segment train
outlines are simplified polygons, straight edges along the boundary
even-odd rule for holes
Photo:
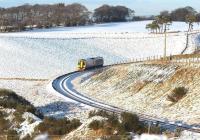
[[[78,62],[78,71],[83,71],[89,69],[98,68],[99,67],[103,67],[104,63],[104,61],[103,57],[92,57],[94,58],[80,59]]]

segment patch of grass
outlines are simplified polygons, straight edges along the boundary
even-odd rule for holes
[[[118,115],[114,114],[112,114],[108,117],[107,122],[108,126],[111,126],[113,128],[117,128],[119,126],[120,122],[119,123]]]
[[[3,136],[7,136],[6,139],[9,140],[18,140],[19,138],[16,131],[11,128],[12,124],[9,120],[5,119],[5,117],[7,117],[6,113],[5,113],[1,111],[0,112],[0,135]]]
[[[91,78],[92,81],[95,81],[104,82],[108,79],[116,74],[116,70],[111,68],[109,68],[104,71],[105,72],[99,73]]]
[[[103,128],[104,127],[104,123],[106,122],[102,121],[95,120],[93,121],[89,124],[89,128],[93,130],[98,130]]]
[[[6,117],[5,113],[0,111],[0,135],[2,135],[6,133],[6,130],[8,130],[10,126],[9,121],[4,118]]]
[[[14,117],[14,121],[17,122],[18,126],[25,120],[22,116],[24,114],[21,112],[16,111],[12,114],[16,117]]]
[[[101,116],[107,118],[107,120],[101,121],[94,120],[94,121],[89,124],[89,128],[90,128],[96,131],[96,130],[103,129],[105,133],[105,134],[109,135],[113,135],[114,132],[117,131],[117,133],[121,135],[125,135],[128,131],[129,132],[135,131],[133,132],[139,131],[140,128],[141,130],[141,124],[137,115],[125,112],[121,114],[121,123],[119,120],[119,115],[106,112],[107,111],[103,111],[99,110],[101,111],[91,112],[90,117],[97,115],[95,116]]]
[[[121,124],[121,128],[123,128],[126,132],[139,131],[140,127],[140,123],[139,118],[136,114],[128,113],[125,112],[121,114],[121,118],[122,122]]]
[[[19,140],[19,137],[16,130],[11,130],[9,129],[7,133],[7,140]]]
[[[107,139],[114,139],[118,140],[125,139],[131,139],[130,133],[128,132],[133,132],[137,134],[147,133],[148,131],[148,124],[140,121],[138,116],[135,114],[124,112],[122,112],[120,118],[118,115],[114,114],[107,116],[109,117],[104,117],[108,119],[106,120],[100,121],[96,120],[92,121],[89,125],[89,129],[90,128],[95,131],[97,131],[101,130],[105,136],[104,138]],[[162,134],[160,133],[167,131],[161,128],[159,125],[153,125],[152,123],[150,131],[151,134]],[[103,113],[105,114],[109,114],[108,111],[107,113]]]
[[[130,91],[136,93],[142,90],[149,82],[147,81],[138,81],[135,83],[131,85],[133,86],[129,87],[129,89]]]
[[[178,87],[174,89],[171,94],[167,96],[167,99],[172,102],[175,103],[177,102],[181,99],[187,94],[188,90],[184,87]]]
[[[0,89],[0,106],[5,107],[3,108],[16,109],[16,111],[21,113],[21,114],[25,112],[32,112],[30,113],[34,114],[40,118],[43,118],[43,115],[38,111],[37,110],[30,102],[26,100],[22,97],[18,95],[14,92],[10,90],[4,89]]]
[[[6,89],[0,89],[0,106],[7,109],[15,109],[14,114],[13,112],[14,117],[13,122],[10,122],[10,121],[5,119],[8,115],[8,114],[0,112],[0,134],[5,135],[7,135],[7,139],[10,140],[17,140],[19,139],[19,135],[13,128],[13,123],[15,128],[19,128],[21,123],[25,120],[24,119],[22,116],[25,112],[30,112],[41,118],[43,118],[43,115],[39,112],[37,110],[33,105],[22,97],[18,95],[13,91]]]
[[[88,118],[90,118],[96,116],[101,116],[107,118],[109,118],[112,114],[106,111],[102,110],[98,110],[96,111],[95,109],[94,111],[90,111],[89,114]]]
[[[100,121],[96,120],[92,121],[89,125],[89,128],[95,131],[101,130],[104,133],[102,134],[109,135],[113,135],[114,132],[117,131],[120,124],[118,115],[113,113],[109,113],[105,111],[100,110],[96,112],[94,112],[98,115],[96,116],[101,116],[108,119]],[[95,116],[95,114],[92,114],[92,116]]]
[[[175,138],[176,137],[180,137],[183,130],[184,129],[178,128],[177,127],[174,133]]]
[[[75,129],[81,125],[80,120],[75,119],[71,120],[66,119],[68,118],[58,119],[47,117],[45,117],[42,123],[41,123],[36,127],[36,131],[38,131],[42,133],[48,132],[49,135],[63,135],[68,133]]]

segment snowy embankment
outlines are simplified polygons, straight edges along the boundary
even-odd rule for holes
[[[89,79],[76,85],[76,89],[81,92],[93,99],[98,100],[102,102],[134,112],[138,113],[142,113],[160,118],[166,118],[172,121],[180,120],[184,123],[193,124],[198,124],[199,120],[198,116],[200,113],[198,108],[199,106],[199,94],[200,80],[199,75],[200,73],[199,68],[193,67],[177,66],[161,64],[128,64],[130,65],[115,66],[99,72],[95,75]],[[185,87],[188,91],[187,96],[183,99],[178,102],[174,104],[169,101],[168,100],[167,96],[172,93],[172,90],[177,87]]]

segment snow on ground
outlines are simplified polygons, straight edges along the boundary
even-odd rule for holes
[[[76,70],[76,67],[78,59],[88,57],[101,56],[105,58],[105,64],[112,64],[120,61],[163,54],[164,36],[160,34],[149,34],[145,28],[146,24],[152,21],[144,21],[142,22],[112,23],[106,24],[101,24],[92,26],[76,27],[62,27],[50,29],[39,29],[30,31],[15,33],[0,33],[0,78],[17,78],[52,79],[56,76]],[[80,117],[81,119],[88,110],[80,104],[69,101],[60,97],[56,97],[53,93],[46,89],[48,82],[15,80],[0,80],[0,88],[8,88],[14,90],[20,95],[24,97],[37,107],[46,115],[58,117],[68,116],[70,118],[76,115]],[[170,33],[167,38],[168,42],[167,54],[179,54],[185,48],[185,39],[186,37],[184,32],[178,33]],[[186,53],[191,53],[199,42],[198,35],[195,34],[190,36],[189,48]],[[171,27],[171,31],[185,31],[188,26],[184,23],[175,22]],[[196,24],[195,29],[199,28]]]
[[[31,137],[31,135],[34,131],[35,127],[39,125],[42,121],[42,120],[33,114],[28,112],[25,112],[22,117],[25,119],[24,122],[23,121],[20,125],[20,127],[17,131],[20,135],[20,139],[24,138],[25,136],[30,135]]]
[[[51,140],[47,137],[49,137],[47,133],[43,134],[42,134],[35,137],[34,140]]]
[[[24,33],[22,34],[31,32],[33,33],[35,32],[46,33],[57,33],[61,32],[80,33],[84,33],[109,32],[147,32],[149,31],[145,29],[146,25],[152,22],[150,19],[149,21],[145,21],[127,22],[116,22],[112,23],[96,24],[87,26],[71,27],[59,27],[47,29],[35,29],[31,31],[22,32]],[[187,31],[188,26],[186,23],[182,22],[173,22],[169,27],[169,31]],[[200,25],[195,23],[193,29],[195,30],[200,28]]]
[[[0,77],[15,77],[38,78],[46,78],[75,70],[76,70],[76,66],[78,59],[87,57],[96,56],[100,55],[106,58],[106,62],[114,63],[114,61],[118,61],[122,59],[120,56],[114,56],[110,53],[100,48],[96,47],[96,40],[65,40],[55,39],[57,40],[51,39],[33,39],[15,38],[11,38],[0,38],[0,46],[1,50],[0,53],[0,61],[1,61],[0,65],[1,69],[0,73]]]
[[[141,136],[137,136],[132,140],[167,140],[167,137],[162,135],[161,136],[157,135],[143,134]]]
[[[187,131],[186,130],[182,132],[180,138],[177,139],[179,140],[199,140],[200,138],[200,134],[198,133]]]
[[[82,27],[72,27],[49,29],[44,29],[32,31],[16,33],[0,33],[0,65],[1,69],[0,73],[0,77],[11,77],[40,78],[48,78],[75,70],[78,59],[82,58],[100,56],[105,57],[105,64],[110,64],[125,60],[129,60],[135,58],[145,58],[151,56],[159,56],[163,55],[164,35],[160,34],[150,34],[143,32],[146,31],[145,26],[150,21],[145,21],[143,22],[114,23]],[[178,33],[170,33],[167,38],[167,55],[174,54],[179,54],[184,50],[186,42],[186,36],[184,32]],[[185,53],[192,53],[199,43],[198,35],[194,34],[190,36],[189,47]],[[171,26],[172,29],[181,30],[185,30],[187,26],[185,23],[176,23]],[[199,28],[196,25],[195,28]]]
[[[14,119],[14,115],[13,114],[15,111],[15,109],[11,109],[5,108],[7,109],[0,107],[0,110],[6,112],[4,113],[9,114],[8,117],[4,118],[7,120],[12,121]]]
[[[116,66],[110,68],[106,68],[106,70],[97,72],[97,74],[83,82],[80,79],[79,84],[75,84],[75,88],[84,95],[99,101],[137,113],[141,113],[156,117],[165,120],[175,121],[180,120],[183,125],[185,123],[193,125],[198,125],[199,119],[199,93],[200,89],[199,88],[200,81],[199,74],[200,76],[199,66],[197,67],[192,65],[188,66],[180,66],[178,67],[174,65],[156,64],[131,64]],[[177,87],[184,87],[188,89],[187,96],[175,104],[169,103],[167,96],[173,92],[171,91]]]
[[[49,116],[59,118],[67,117],[71,119],[73,118],[77,118],[83,121],[87,118],[87,115],[90,109],[92,109],[85,106],[79,103],[75,102],[72,101],[66,98],[62,98],[58,96],[55,95],[55,91],[46,87],[46,85],[49,85],[49,81],[33,81],[9,80],[0,80],[0,88],[5,88],[14,90],[17,94],[23,97],[27,100],[29,101],[37,108],[46,116]]]

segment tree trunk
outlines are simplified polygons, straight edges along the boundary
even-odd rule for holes
[[[164,42],[164,58],[166,58],[167,53],[166,55],[167,47],[167,25],[165,23],[164,28],[165,39]]]
[[[191,26],[191,23],[189,23],[189,25],[186,37],[186,45],[184,49],[181,53],[181,54],[185,54],[183,53],[187,50],[189,43],[189,34]]]

